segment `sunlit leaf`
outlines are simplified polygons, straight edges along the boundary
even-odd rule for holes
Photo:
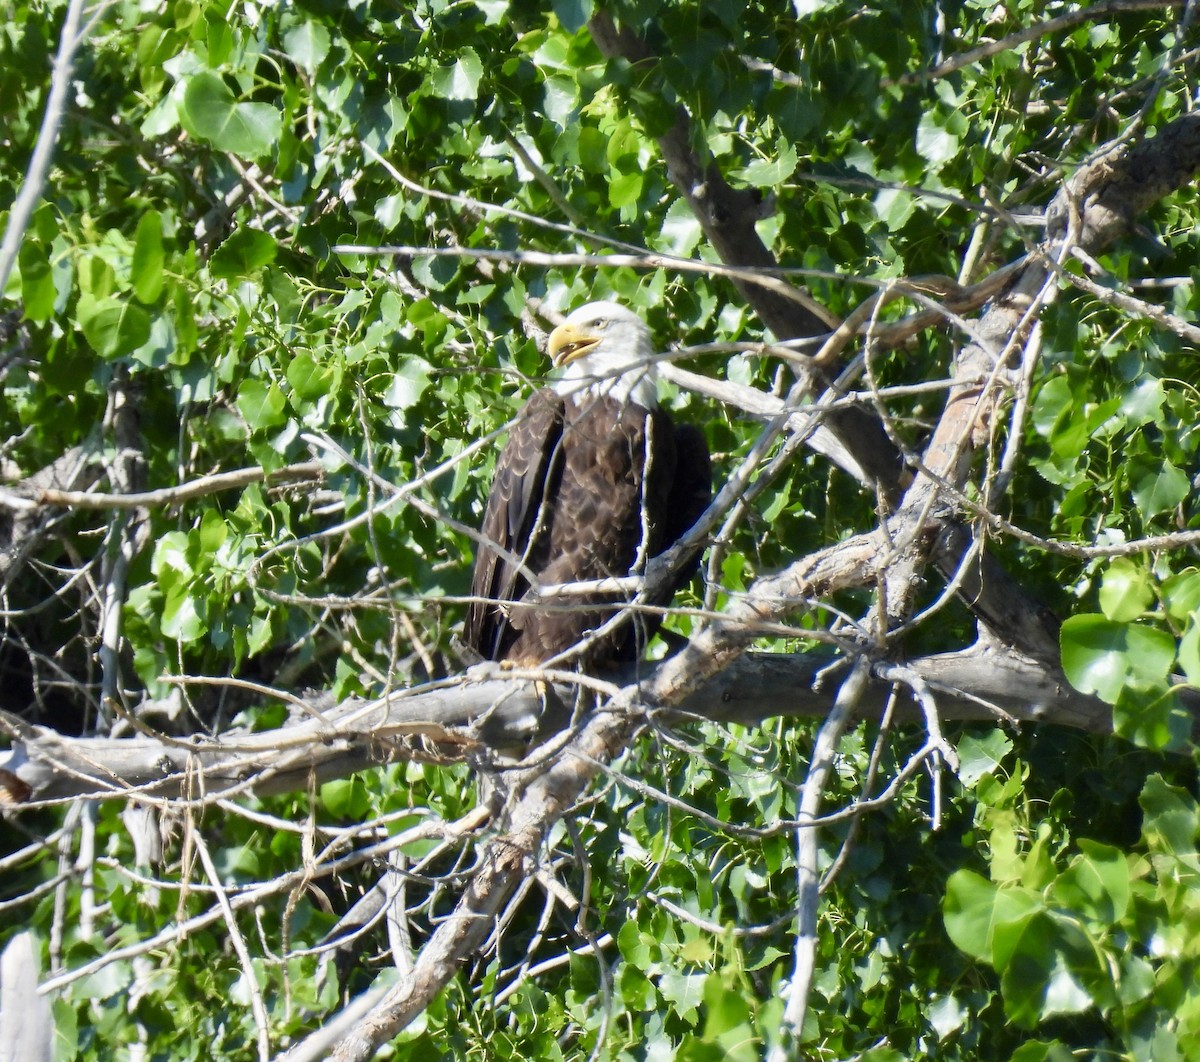
[[[274,383],[268,384],[259,380],[252,379],[244,382],[238,392],[237,407],[251,429],[259,431],[277,427],[286,421],[286,398]]]
[[[21,245],[18,259],[21,277],[21,294],[25,315],[29,320],[43,322],[49,319],[54,310],[56,298],[56,290],[46,250],[41,244],[33,241],[26,241]]]
[[[1138,618],[1150,608],[1154,600],[1153,584],[1145,567],[1129,559],[1121,558],[1114,561],[1104,573],[1099,594],[1100,603],[1106,617],[1115,623],[1125,623]]]
[[[1175,657],[1175,642],[1167,632],[1146,625],[1114,622],[1102,616],[1091,614],[1081,614],[1069,617],[1062,627],[1061,642],[1064,669],[1072,684],[1083,693],[1092,693],[1113,704],[1126,683],[1135,680],[1153,684],[1165,682]]]
[[[210,261],[210,270],[217,279],[233,280],[252,273],[273,261],[277,251],[276,242],[269,234],[255,228],[241,227],[228,237],[214,253]]]
[[[80,321],[84,334],[92,348],[103,358],[114,359],[130,353],[144,344],[150,336],[150,319],[144,311],[131,303],[113,298],[107,298],[96,303],[82,315]]]
[[[284,43],[288,56],[310,74],[314,74],[328,53],[330,46],[330,33],[323,24],[314,20],[307,20],[286,31],[283,36]]]
[[[478,55],[473,48],[468,47],[463,49],[452,64],[437,71],[433,79],[434,86],[439,93],[449,99],[464,100],[472,100],[476,98],[483,73],[483,67]]]
[[[165,280],[164,267],[165,261],[161,215],[156,211],[148,211],[142,215],[137,227],[131,268],[134,291],[140,301],[147,304],[155,303],[161,293]]]
[[[252,159],[267,154],[277,144],[281,130],[281,113],[269,104],[256,102],[239,102],[222,79],[214,73],[200,72],[189,79],[181,102],[180,117],[186,129],[192,134],[213,144],[217,149]]]
[[[1079,843],[1081,850],[1064,873],[1056,879],[1051,895],[1053,900],[1088,918],[1107,926],[1121,919],[1128,908],[1131,894],[1130,873],[1125,855],[1116,848],[1081,838]]]
[[[1023,939],[1024,928],[1035,914],[1044,908],[1041,899],[1034,891],[1018,887],[1000,887],[970,871],[960,870],[951,877],[947,888],[944,909],[944,918],[947,931],[956,945],[974,957],[992,963],[1002,970]]]

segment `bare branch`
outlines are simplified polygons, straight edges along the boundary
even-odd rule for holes
[[[530,673],[474,681],[468,675],[372,701],[310,699],[307,716],[277,731],[181,741],[145,734],[131,738],[71,738],[1,715],[0,724],[12,737],[12,748],[0,754],[0,767],[30,790],[25,807],[81,796],[181,801],[192,780],[203,779],[203,803],[219,803],[233,793],[251,790],[259,794],[304,790],[313,777],[320,781],[367,769],[392,758],[437,758],[456,761],[488,749],[512,748],[530,741],[547,723],[544,702]],[[1111,730],[1110,706],[1073,690],[1056,667],[983,643],[970,649],[912,660],[906,665],[939,693],[943,719],[1047,721],[1095,732]],[[670,681],[681,669],[673,659],[646,670],[641,687],[645,694],[658,689],[671,702],[675,719],[698,718],[755,725],[772,716],[823,717],[830,709],[830,694],[815,686],[831,659],[827,652],[791,655],[748,654],[716,677],[678,694]],[[869,687],[865,710],[878,715],[886,704],[889,686],[881,681]],[[562,681],[554,689],[562,703],[571,703],[575,687]],[[919,721],[920,714],[910,709],[900,717]],[[846,555],[859,556],[859,546]]]
[[[839,690],[832,710],[819,731],[814,745],[809,769],[802,788],[799,812],[801,824],[797,829],[797,850],[798,904],[794,967],[784,1014],[784,1036],[768,1053],[769,1062],[782,1062],[790,1056],[787,1045],[798,1040],[802,1032],[814,970],[819,900],[818,836],[813,824],[819,814],[825,787],[842,734],[852,717],[864,692],[869,672],[869,662],[861,656]]]
[[[475,874],[452,916],[444,921],[422,949],[410,975],[396,983],[352,1033],[341,1042],[330,1057],[337,1062],[365,1062],[423,1009],[463,962],[490,934],[493,922],[532,864],[547,830],[570,807],[595,774],[594,761],[606,762],[628,741],[637,725],[622,711],[614,711],[595,716],[577,738],[551,766],[517,790],[522,794],[512,811],[507,831],[486,846],[480,870]]]
[[[86,31],[80,32],[85,0],[70,0],[63,25],[51,78],[50,90],[36,144],[26,175],[11,209],[0,250],[0,292],[5,289],[27,227],[41,194],[56,144],[58,132],[70,87],[75,52],[82,43]]]
[[[235,489],[262,482],[272,483],[302,481],[320,481],[325,471],[320,462],[306,462],[277,469],[246,468],[224,473],[215,473],[179,486],[133,493],[108,493],[58,489],[47,487],[24,491],[0,488],[0,507],[24,512],[39,506],[49,506],[91,510],[152,508],[182,503],[223,491]]]
[[[997,54],[1011,50],[1025,43],[1084,22],[1103,21],[1112,16],[1130,11],[1182,6],[1185,0],[1107,0],[1051,18],[998,39],[957,54],[929,70],[908,74],[894,80],[883,80],[881,87],[906,86],[940,78]]]

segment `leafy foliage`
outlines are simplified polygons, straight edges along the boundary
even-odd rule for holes
[[[17,481],[76,451],[102,464],[125,446],[113,427],[122,403],[136,408],[136,478],[149,490],[250,466],[271,474],[317,458],[321,487],[261,482],[147,511],[127,574],[118,686],[103,688],[98,608],[124,528],[105,510],[74,509],[3,591],[2,708],[68,732],[86,732],[150,696],[171,733],[279,726],[286,710],[245,689],[171,680],[222,677],[345,696],[440,677],[461,667],[451,643],[496,440],[543,369],[531,314],[612,296],[640,310],[664,345],[772,339],[726,279],[699,271],[515,254],[599,255],[636,248],[714,262],[699,223],[674,188],[655,144],[687,107],[695,150],[736,184],[775,197],[758,233],[822,304],[843,315],[886,280],[1009,262],[1038,234],[995,219],[1042,208],[1068,171],[1135,120],[1155,129],[1195,100],[1194,61],[1172,8],[1077,21],[927,79],[922,71],[1043,19],[1043,4],[797,2],[786,5],[621,0],[604,7],[663,58],[653,65],[604,58],[588,30],[592,0],[240,5],[175,0],[103,10],[79,53],[53,166],[3,295],[1,467]],[[1172,676],[1200,685],[1200,575],[1186,550],[1162,548],[1110,559],[1005,540],[996,549],[1035,594],[1063,616],[1062,666],[1073,685],[1114,705],[1115,737],[963,726],[953,734],[961,762],[932,831],[933,783],[920,773],[883,809],[822,828],[821,868],[846,860],[825,891],[804,1052],[813,1059],[1200,1059],[1198,802],[1192,717]],[[491,950],[393,1041],[391,1058],[755,1058],[778,1037],[793,959],[789,916],[798,903],[793,830],[815,727],[778,721],[756,731],[708,725],[648,737],[550,840],[547,866],[585,902],[578,910],[528,897]],[[256,995],[274,1048],[302,1039],[390,965],[385,929],[369,928],[348,974],[319,954],[324,935],[379,875],[364,860],[318,881],[305,878],[315,852],[400,836],[430,815],[452,823],[475,806],[477,778],[468,768],[407,762],[285,796],[164,807],[165,855],[150,865],[114,802],[46,808],[0,830],[9,852],[66,824],[63,841],[7,864],[3,896],[42,943],[51,978],[70,971],[53,1000],[59,1060],[133,1051],[174,1059],[257,1056]],[[1066,284],[1043,316],[1043,349],[1003,516],[1031,534],[1083,546],[1196,529],[1196,356],[1179,333]],[[721,607],[766,571],[876,523],[876,498],[813,455],[765,493],[682,604]],[[66,2],[20,0],[0,31],[0,205],[13,204],[36,144]],[[1195,318],[1196,195],[1185,191],[1158,204],[1144,231],[1103,258],[1099,282]],[[842,740],[828,806],[862,797],[864,777],[898,772],[917,740],[861,726]],[[751,418],[678,387],[666,389],[671,407],[703,426],[725,475],[760,434]],[[951,338],[934,330],[871,364],[880,386],[944,379]],[[747,349],[695,359],[697,372],[768,391],[783,384],[776,361]],[[470,867],[468,844],[416,837],[392,854],[431,879]],[[918,389],[888,398],[896,437],[919,449],[942,394]],[[787,648],[867,600],[848,593],[759,644]],[[966,612],[949,608],[908,644],[936,652],[970,642]],[[240,960],[213,896],[225,890],[253,961]],[[430,926],[452,903],[435,889],[422,912]],[[381,500],[381,484],[410,485],[401,501]]]

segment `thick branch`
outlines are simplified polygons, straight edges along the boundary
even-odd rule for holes
[[[977,449],[995,434],[994,420],[1001,401],[1002,374],[1019,347],[1028,340],[1043,304],[1054,298],[1054,266],[1075,246],[1092,255],[1101,253],[1129,228],[1137,214],[1191,180],[1200,167],[1200,114],[1193,113],[1176,120],[1154,137],[1131,147],[1119,144],[1084,166],[1069,180],[1047,211],[1047,241],[1037,256],[1032,254],[1010,290],[995,300],[979,322],[976,340],[966,345],[956,359],[955,374],[960,382],[951,388],[943,414],[922,457],[922,469],[907,492],[899,511],[899,524],[909,526],[909,554],[889,572],[889,608],[900,614],[928,558],[934,540],[918,534],[918,524],[934,515],[944,484],[961,491],[967,483]],[[1046,659],[1058,655],[1056,638],[1020,643],[1025,651]],[[954,554],[970,543],[965,537],[959,548],[942,554],[942,571],[954,568]],[[1003,637],[1009,637],[1005,627],[994,628]]]
[[[681,105],[673,126],[657,140],[670,178],[698,220],[709,242],[728,266],[776,270],[780,264],[758,235],[755,224],[773,211],[773,200],[764,200],[756,190],[732,188],[714,163],[704,164],[693,149],[692,118]],[[733,283],[764,324],[781,340],[820,335],[837,326],[837,319],[803,290],[764,286],[747,277],[733,277]],[[865,410],[853,407],[828,412],[824,420],[870,477],[887,495],[897,490],[903,464],[876,418]],[[658,59],[642,39],[624,27],[617,27],[608,12],[598,12],[589,23],[589,30],[600,51],[608,58],[622,58],[632,63],[653,64]],[[824,388],[830,382],[818,371],[811,374],[813,392]]]
[[[714,165],[704,166],[693,151],[691,119],[686,109],[679,107],[674,125],[657,140],[673,184],[677,187],[698,220],[707,238],[727,265],[775,269],[779,264],[754,229],[757,222],[770,213],[757,191],[731,188]],[[780,338],[818,335],[835,326],[837,320],[799,288],[788,294],[765,289],[749,280],[734,278],[734,284],[763,321]],[[608,58],[622,58],[633,64],[657,64],[657,57],[642,39],[624,27],[617,27],[607,12],[598,12],[589,23],[589,30],[599,50]]]
[[[352,698],[337,705],[314,700],[308,707],[319,714],[266,733],[225,735],[221,739],[177,741],[146,735],[133,738],[70,738],[5,717],[14,745],[0,757],[0,778],[24,800],[35,801],[94,795],[171,799],[203,792],[210,799],[247,787],[260,794],[303,790],[314,776],[319,781],[347,775],[398,757],[488,758],[490,751],[525,744],[541,729],[546,707],[533,683],[501,678],[457,684],[371,702]],[[909,667],[943,695],[939,702],[945,719],[1049,722],[1100,733],[1111,729],[1111,708],[1072,689],[1058,670],[994,646],[978,645],[972,649],[913,660]],[[771,717],[823,717],[829,710],[831,695],[820,680],[834,659],[828,652],[801,654],[748,654],[680,701],[667,717],[680,721],[693,717],[752,725]],[[873,681],[863,700],[865,715],[881,714],[890,687]],[[570,704],[575,691],[563,683],[553,687],[561,702]],[[642,688],[657,681],[668,662],[646,676]]]
[[[442,923],[420,953],[412,971],[390,990],[364,1022],[338,1046],[331,1057],[338,1062],[356,1062],[374,1057],[375,1052],[423,1010],[464,961],[482,945],[510,896],[531,870],[546,833],[576,801],[603,764],[611,760],[632,736],[637,726],[624,711],[596,715],[550,767],[516,788],[522,794],[512,810],[506,832],[488,844],[481,864],[452,916]]]

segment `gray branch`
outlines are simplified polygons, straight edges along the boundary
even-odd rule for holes
[[[562,724],[561,706],[572,703],[577,692],[565,684],[552,685],[553,696],[541,697],[536,683],[500,677],[488,666],[433,688],[396,692],[373,701],[354,698],[337,703],[320,695],[303,700],[308,711],[278,730],[176,740],[147,733],[131,738],[73,738],[4,715],[0,724],[12,737],[12,747],[0,755],[0,777],[28,803],[84,796],[153,800],[176,799],[202,794],[207,801],[249,790],[262,794],[305,790],[314,776],[318,782],[369,769],[401,757],[495,764],[501,751],[522,747]],[[943,719],[1054,723],[1094,732],[1111,730],[1111,709],[1101,701],[1074,691],[1058,670],[996,646],[981,643],[967,650],[911,660],[909,667],[938,693]],[[754,725],[772,717],[821,718],[830,710],[833,694],[822,679],[836,659],[826,651],[793,655],[753,653],[741,657],[670,710],[642,704],[664,722],[678,725],[697,719]],[[872,679],[861,701],[863,716],[879,716],[891,685]],[[638,690],[658,681],[665,665],[648,670]],[[910,704],[907,718],[920,722],[920,709]]]

